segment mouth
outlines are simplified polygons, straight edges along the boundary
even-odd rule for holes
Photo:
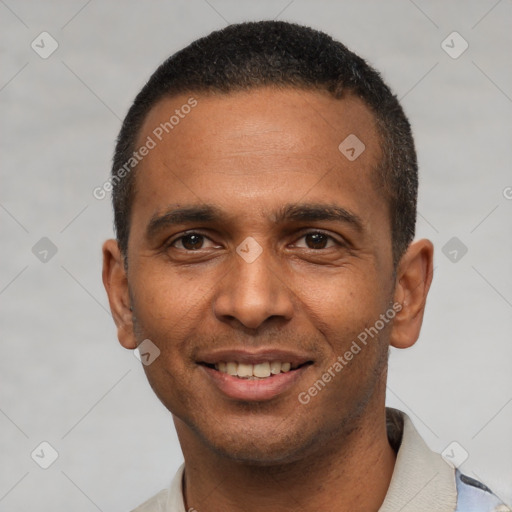
[[[307,361],[303,363],[282,362],[277,360],[270,360],[254,364],[232,361],[227,362],[223,361],[214,364],[202,362],[201,364],[211,369],[230,376],[248,380],[259,380],[271,378],[281,374],[296,370],[312,363],[312,361]]]
[[[198,362],[199,367],[203,369],[210,383],[214,385],[223,395],[234,400],[249,401],[262,401],[269,400],[292,388],[314,362],[306,358],[283,353],[273,353],[254,355],[243,353],[226,353],[217,355]]]

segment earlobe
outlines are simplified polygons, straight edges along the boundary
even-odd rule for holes
[[[117,241],[113,239],[109,239],[103,245],[103,264],[102,279],[108,296],[110,307],[118,332],[118,339],[122,346],[128,349],[135,349],[137,346],[133,330],[133,321],[127,277],[123,257],[119,248]]]
[[[398,265],[394,301],[402,306],[395,317],[389,343],[396,348],[408,348],[416,342],[420,333],[427,297],[433,277],[433,244],[428,240],[422,239],[411,243]]]

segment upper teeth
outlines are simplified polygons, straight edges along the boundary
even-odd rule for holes
[[[215,365],[216,369],[223,373],[244,378],[249,378],[253,377],[264,378],[268,377],[273,374],[278,374],[282,372],[288,372],[291,368],[291,363],[287,362],[283,363],[276,361],[265,362],[256,364],[238,363],[230,361],[232,362],[221,362]]]

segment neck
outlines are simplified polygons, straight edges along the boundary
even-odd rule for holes
[[[377,512],[384,500],[392,475],[396,456],[388,441],[386,430],[385,409],[383,404],[378,409],[372,408],[372,416],[363,415],[355,429],[345,435],[337,436],[300,459],[290,463],[270,466],[248,465],[221,456],[205,447],[180,419],[174,418],[185,460],[184,494],[186,509],[201,512],[234,512],[242,509],[246,512],[255,512],[264,509],[268,512],[299,509],[305,512],[324,510],[343,512],[358,510]]]

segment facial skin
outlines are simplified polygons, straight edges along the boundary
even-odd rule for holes
[[[385,497],[395,459],[386,437],[384,409],[388,345],[404,348],[413,344],[418,337],[432,274],[432,244],[425,239],[412,243],[395,271],[392,260],[391,227],[387,202],[371,175],[381,155],[373,115],[360,99],[350,96],[338,101],[321,92],[264,88],[225,95],[193,94],[199,104],[138,164],[126,271],[115,240],[104,243],[104,280],[121,344],[130,350],[148,338],[162,351],[159,357],[144,369],[155,393],[173,415],[185,458],[187,507],[208,510],[282,510],[298,502],[302,510],[363,510],[377,510]],[[241,400],[225,395],[200,363],[219,350],[258,353],[275,349],[293,353],[310,362],[284,391],[264,400]],[[307,405],[300,404],[298,394],[309,389],[366,328],[372,326],[395,302],[402,305],[401,311]],[[335,206],[345,211],[346,220],[276,219],[286,205]],[[161,100],[149,113],[140,134],[140,144],[192,95],[185,95]],[[189,221],[175,225],[155,220],[178,208],[208,204],[222,213],[222,219]],[[349,134],[355,134],[366,146],[364,153],[350,162],[337,148]],[[256,240],[263,252],[249,264],[236,250],[248,236]],[[371,493],[364,493],[363,478],[375,483]],[[179,238],[192,230],[198,237]],[[259,498],[253,503],[248,497],[253,492]],[[151,221],[159,226],[148,232]]]

